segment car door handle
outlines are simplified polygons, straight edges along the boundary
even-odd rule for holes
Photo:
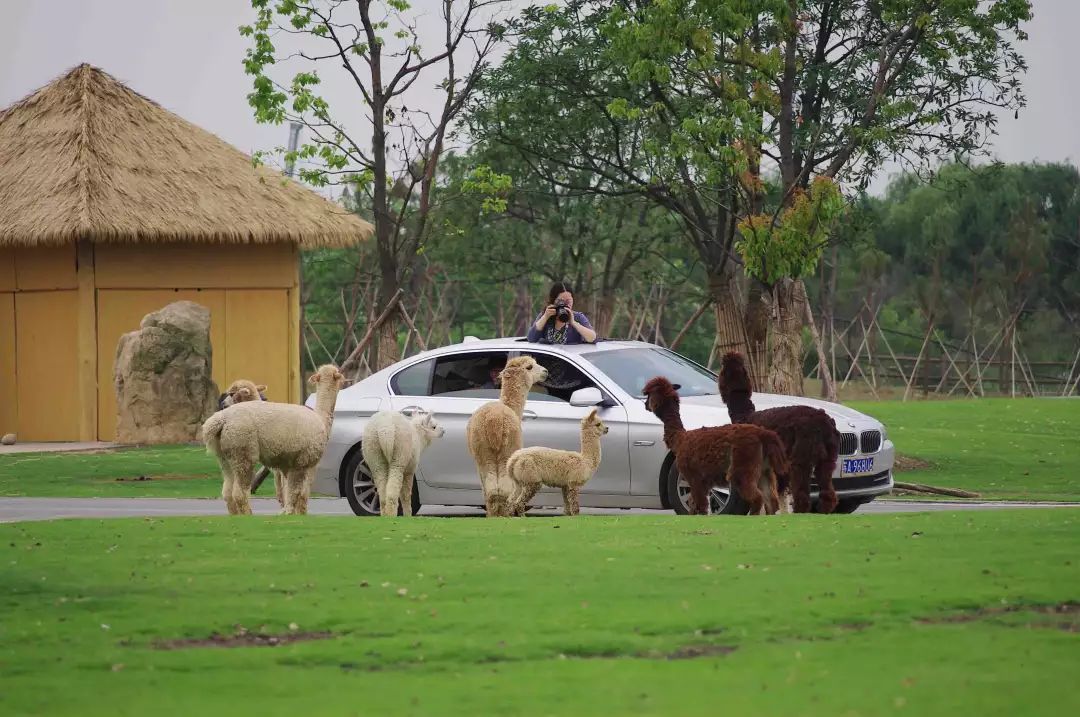
[[[633,442],[633,446],[638,447],[647,447],[655,445],[655,441],[649,440],[636,440]]]
[[[408,406],[402,409],[401,409],[400,413],[406,416],[411,416],[418,412],[423,411],[423,408],[419,406],[414,405],[412,406]]]
[[[522,416],[522,420],[532,420],[537,418],[537,414],[530,410],[524,410]]]

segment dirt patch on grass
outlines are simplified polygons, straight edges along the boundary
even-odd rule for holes
[[[737,650],[737,646],[725,645],[688,645],[680,648],[663,656],[669,660],[674,660],[695,659],[716,656],[725,656]]]
[[[330,639],[337,635],[328,631],[306,632],[295,631],[281,634],[253,633],[241,630],[231,635],[224,635],[216,632],[205,638],[191,638],[154,642],[153,646],[157,649],[166,650],[175,650],[193,648],[227,648],[250,647],[272,647],[299,642]]]
[[[213,476],[208,475],[167,473],[163,474],[115,477],[112,482],[138,482],[161,481],[204,480]]]
[[[895,472],[905,472],[929,469],[934,467],[932,463],[919,458],[910,456],[896,455],[894,461],[893,468]]]
[[[1022,622],[997,622],[996,624],[1008,627],[1055,628],[1074,633],[1080,632],[1080,602],[1067,601],[1062,603],[1051,605],[1021,605],[997,607],[987,607],[946,614],[939,616],[929,616],[917,618],[917,623],[930,625],[943,624],[960,624],[995,618],[1011,614],[1028,613],[1049,616],[1049,620]]]

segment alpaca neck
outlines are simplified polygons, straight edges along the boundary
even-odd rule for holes
[[[504,380],[500,392],[500,401],[514,411],[519,418],[523,417],[529,387],[524,381],[516,378]]]
[[[601,459],[601,437],[595,433],[591,433],[582,432],[581,439],[581,453],[583,458],[589,465],[594,473],[599,467]]]
[[[339,389],[334,386],[324,386],[320,384],[316,390],[315,412],[319,414],[328,428],[332,423],[336,399]]]
[[[664,440],[665,444],[670,450],[674,450],[674,447],[678,440],[685,431],[681,418],[679,406],[675,401],[668,401],[659,407],[656,413],[664,425]]]
[[[730,420],[737,423],[742,422],[746,422],[749,418],[756,410],[749,393],[740,392],[729,397],[727,405]]]

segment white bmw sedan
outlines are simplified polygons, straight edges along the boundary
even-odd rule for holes
[[[313,491],[345,497],[357,515],[378,515],[378,497],[359,448],[365,422],[378,410],[396,410],[408,415],[420,408],[434,413],[445,429],[445,436],[433,442],[421,458],[413,492],[414,514],[422,505],[480,506],[484,504],[478,475],[465,441],[465,425],[477,407],[500,396],[493,379],[507,359],[529,354],[550,371],[547,381],[532,388],[523,417],[524,445],[578,450],[580,419],[595,406],[610,431],[603,437],[601,466],[580,494],[582,507],[671,509],[678,513],[687,513],[688,488],[674,466],[673,457],[663,443],[661,422],[646,409],[640,392],[647,380],[659,374],[680,385],[682,419],[687,429],[728,424],[730,419],[718,393],[716,374],[670,350],[641,341],[604,341],[596,344],[554,345],[528,343],[521,339],[476,340],[470,337],[461,343],[420,353],[374,374],[341,391],[337,399],[331,436],[318,469]],[[835,421],[841,435],[841,455],[834,477],[840,512],[849,512],[891,490],[894,447],[880,421],[841,405],[805,398],[757,393],[753,397],[758,409],[789,405],[808,405],[824,409]],[[712,513],[746,514],[746,503],[723,488],[712,492]],[[533,506],[562,506],[562,493],[545,489],[532,502]]]

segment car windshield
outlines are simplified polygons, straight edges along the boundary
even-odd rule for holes
[[[598,352],[588,355],[588,360],[630,395],[641,397],[643,388],[648,379],[662,375],[675,384],[680,384],[679,394],[683,396],[710,395],[718,393],[717,376],[694,362],[671,351],[657,347],[641,347]]]

